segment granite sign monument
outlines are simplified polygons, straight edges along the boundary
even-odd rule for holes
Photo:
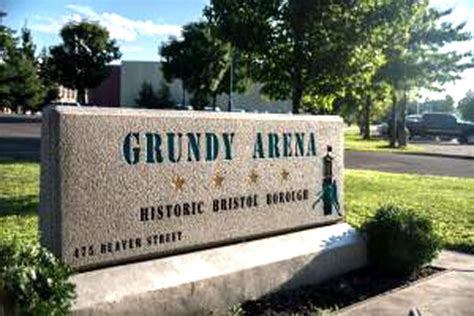
[[[41,241],[64,261],[77,269],[86,269],[157,257],[245,240],[290,232],[336,222],[343,215],[342,192],[343,162],[342,119],[330,116],[301,116],[265,114],[220,113],[89,108],[55,107],[44,111],[43,126],[40,217]]]

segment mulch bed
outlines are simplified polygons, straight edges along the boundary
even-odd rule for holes
[[[427,266],[414,275],[402,278],[389,277],[374,273],[374,270],[369,267],[359,269],[317,285],[312,285],[306,286],[293,290],[274,293],[255,301],[247,301],[241,306],[246,315],[314,315],[315,309],[339,309],[364,300],[382,293],[407,285],[421,279],[442,271],[443,269]]]

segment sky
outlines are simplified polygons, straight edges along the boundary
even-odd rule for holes
[[[33,39],[39,49],[58,44],[60,40],[58,33],[62,26],[69,21],[79,21],[85,19],[97,21],[107,28],[112,38],[116,39],[122,53],[122,60],[132,60],[155,61],[159,60],[158,50],[160,45],[171,36],[179,36],[182,26],[190,22],[201,20],[202,11],[209,0],[72,0],[0,0],[0,10],[6,11],[8,15],[3,19],[3,24],[19,31],[25,25],[32,30]],[[431,4],[435,7],[443,9],[450,8],[454,9],[447,21],[455,23],[466,22],[465,30],[470,31],[474,36],[474,0],[431,0]],[[453,83],[449,83],[442,87],[445,91],[438,93],[427,91],[420,91],[419,100],[444,98],[447,93],[452,96],[455,101],[459,101],[469,89],[474,90],[474,69],[466,71],[462,74],[463,78]],[[454,44],[447,48],[462,51],[469,49],[474,50],[474,40],[460,44]]]
[[[107,28],[112,38],[116,39],[122,53],[122,60],[140,60],[155,61],[159,59],[158,52],[159,45],[171,36],[179,36],[183,25],[200,19],[207,0],[119,0],[75,0],[0,0],[0,9],[6,11],[7,15],[4,19],[3,24],[14,29],[19,30],[25,25],[32,30],[33,39],[39,49],[60,43],[59,31],[64,24],[69,21],[79,21],[85,19],[98,22]]]

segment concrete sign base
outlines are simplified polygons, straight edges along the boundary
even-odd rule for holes
[[[203,314],[213,311],[217,313],[226,311],[228,307],[251,299],[255,299],[272,292],[321,282],[330,278],[364,266],[366,262],[366,246],[364,240],[349,225],[341,223],[268,238],[241,243],[159,259],[107,268],[73,275],[72,280],[76,286],[77,297],[73,310],[73,315],[110,314],[147,315],[174,315]]]

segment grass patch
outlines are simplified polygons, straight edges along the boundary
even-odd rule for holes
[[[344,135],[345,149],[349,150],[358,151],[365,151],[396,152],[420,152],[424,151],[424,148],[419,146],[413,145],[409,145],[405,148],[390,148],[387,140],[379,138],[373,138],[370,140],[363,140],[359,134],[357,127],[351,127],[345,131]]]
[[[0,240],[4,240],[8,238],[16,238],[26,242],[33,242],[37,240],[37,226],[38,228],[37,212],[39,200],[38,196],[39,192],[39,164],[35,163],[20,163],[2,162],[0,165]]]
[[[371,171],[365,171],[347,170],[345,180],[345,203],[347,214],[346,221],[355,226],[359,226],[367,217],[372,216],[378,207],[383,204],[390,203],[405,207],[411,208],[418,212],[423,213],[435,221],[436,226],[448,248],[474,253],[474,179],[394,174]],[[39,164],[35,163],[0,163],[0,239],[15,237],[28,242],[36,241],[38,237],[37,230],[38,224],[37,217],[39,182]]]
[[[346,220],[351,224],[357,227],[367,218],[373,215],[380,205],[391,203],[403,207],[410,208],[417,212],[422,213],[434,221],[436,229],[441,235],[446,247],[451,249],[474,253],[474,179],[448,177],[395,174],[371,171],[355,170],[347,170],[345,181],[345,194]]]

